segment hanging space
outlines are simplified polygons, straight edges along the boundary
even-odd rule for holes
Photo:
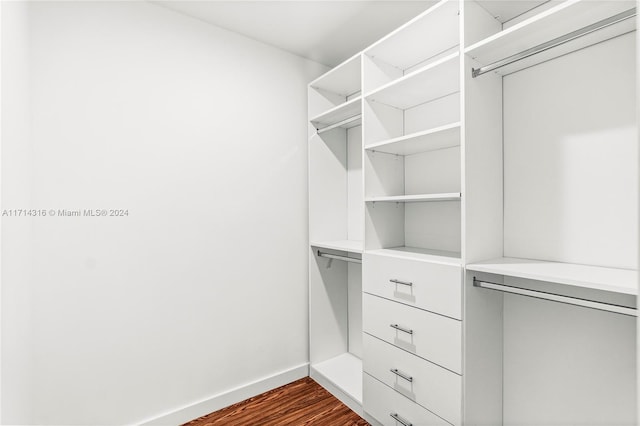
[[[362,279],[361,256],[363,249],[362,155],[361,96],[361,56],[357,55],[309,84],[309,231],[310,247],[309,280],[310,376],[330,391],[354,411],[362,416],[362,304],[361,297]]]
[[[465,321],[467,325],[465,344],[465,389],[468,395],[483,395],[466,420],[468,424],[607,425],[636,424],[636,310],[638,242],[638,158],[636,110],[636,66],[635,1],[494,2],[478,0],[464,2],[465,163]]]

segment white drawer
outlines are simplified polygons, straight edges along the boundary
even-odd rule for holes
[[[363,367],[364,371],[414,401],[453,424],[457,426],[461,424],[462,396],[462,378],[458,375],[367,334],[364,334],[364,346]],[[396,370],[395,374],[390,370]]]
[[[393,418],[392,415],[397,416],[405,422],[406,426],[450,426],[447,422],[377,380],[366,373],[364,375],[363,400],[363,410],[373,417],[385,426],[401,426],[402,423]]]
[[[376,296],[364,293],[363,298],[363,331],[453,371],[461,375],[461,366],[462,350],[461,346],[462,332],[461,321],[456,320],[398,303]]]
[[[363,291],[458,319],[462,319],[462,268],[458,266],[431,263],[415,260],[403,259],[374,254],[363,254]]]

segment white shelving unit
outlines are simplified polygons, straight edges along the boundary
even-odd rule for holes
[[[361,56],[357,55],[309,84],[309,230],[310,248],[309,252],[310,334],[310,376],[329,390],[351,408],[362,415],[362,351],[361,298],[361,265],[349,260],[360,258],[363,251],[362,139]]]
[[[380,249],[404,246],[408,252],[415,250],[438,250],[460,254],[461,246],[461,162],[460,79],[459,4],[455,1],[441,1],[414,19],[363,51],[363,134],[365,149],[364,160],[366,215],[365,221],[366,249]]]
[[[610,424],[634,424],[636,382],[626,367],[635,356],[634,338],[637,289],[638,166],[635,103],[635,19],[630,19],[635,1],[579,0],[545,1],[443,0],[310,85],[310,305],[311,375],[373,424],[397,424],[396,416],[407,423],[470,426],[478,424],[552,423],[583,424],[596,417]],[[317,258],[317,250],[362,260],[362,265]]]

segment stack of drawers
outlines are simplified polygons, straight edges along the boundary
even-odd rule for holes
[[[449,425],[460,426],[462,422],[462,268],[458,265],[433,263],[378,254],[368,253],[363,256],[363,366],[364,372],[363,407],[366,412],[384,425],[394,426],[399,425]]]

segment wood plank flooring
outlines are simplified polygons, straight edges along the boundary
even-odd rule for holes
[[[368,422],[361,418],[309,377],[307,377],[272,390],[186,423],[184,426],[281,426],[287,425],[304,426],[369,426]]]

